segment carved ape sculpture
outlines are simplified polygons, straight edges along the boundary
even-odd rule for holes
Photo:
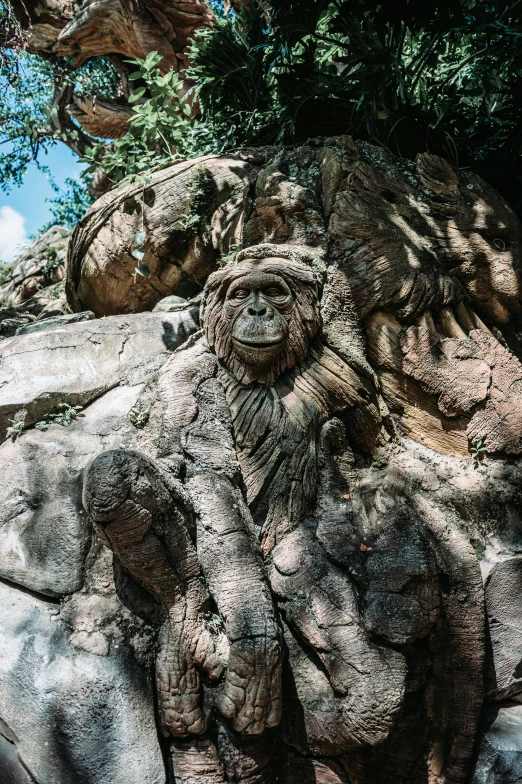
[[[111,548],[126,568],[165,608],[156,669],[159,719],[162,733],[171,737],[175,781],[275,781],[321,780],[320,767],[334,775],[342,761],[311,762],[303,779],[306,754],[325,756],[344,754],[357,782],[376,782],[365,749],[382,744],[402,721],[402,744],[419,747],[415,754],[433,758],[430,769],[445,782],[465,781],[482,693],[474,687],[482,657],[470,654],[466,642],[470,633],[481,642],[483,620],[480,575],[473,556],[453,565],[436,518],[422,526],[399,491],[391,513],[374,513],[358,494],[357,468],[389,443],[371,377],[354,368],[322,341],[319,302],[324,270],[318,256],[301,248],[261,245],[240,252],[235,264],[213,274],[207,282],[202,305],[203,331],[172,356],[160,376],[143,394],[142,405],[149,407],[154,431],[163,433],[158,444],[136,441],[137,451],[113,450],[94,459],[85,476],[84,503],[103,542]],[[451,595],[459,584],[468,592],[463,606]],[[422,689],[430,671],[434,673],[427,695]],[[377,558],[369,561],[370,543],[378,548]],[[421,768],[415,781],[429,781]],[[425,699],[433,703],[427,712],[421,707]],[[282,688],[281,677],[286,649],[287,658]],[[451,649],[451,668],[443,651]]]

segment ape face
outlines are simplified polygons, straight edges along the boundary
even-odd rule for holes
[[[311,340],[319,331],[320,321],[318,306],[318,284],[311,269],[305,264],[276,256],[262,259],[246,259],[231,267],[215,273],[207,280],[202,306],[202,318],[208,343],[228,371],[240,382],[246,384],[256,381],[265,384],[270,383],[281,374],[306,358]]]
[[[225,317],[230,323],[233,349],[238,358],[249,365],[263,366],[277,362],[285,347],[289,332],[289,322],[294,306],[294,298],[290,289],[282,277],[277,275],[251,272],[231,285],[227,293],[224,305]]]

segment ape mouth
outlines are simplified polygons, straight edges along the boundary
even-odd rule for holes
[[[277,339],[270,341],[252,340],[248,341],[243,339],[234,338],[235,341],[241,345],[252,349],[264,349],[271,348],[275,347],[279,345],[283,342],[284,338]]]

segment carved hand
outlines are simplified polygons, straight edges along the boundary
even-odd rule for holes
[[[161,728],[165,735],[183,736],[205,732],[206,719],[202,705],[199,670],[203,670],[213,680],[218,680],[224,668],[216,654],[216,640],[205,626],[203,614],[209,597],[201,578],[199,562],[186,525],[193,513],[192,504],[180,483],[143,455],[131,451],[116,450],[103,453],[90,464],[86,473],[83,497],[84,505],[94,522],[96,531],[102,540],[119,558],[128,570],[165,608],[166,618],[160,634],[156,673]]]
[[[207,473],[193,478],[187,483],[198,509],[198,554],[211,592],[225,624],[226,633],[230,643],[230,652],[225,683],[217,706],[224,715],[231,719],[235,730],[248,734],[261,734],[265,727],[277,726],[281,718],[281,672],[283,653],[282,640],[271,596],[263,570],[263,565],[254,533],[249,526],[249,513],[240,496],[226,479],[215,474]]]

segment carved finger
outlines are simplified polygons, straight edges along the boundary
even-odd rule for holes
[[[156,669],[156,678],[158,693],[158,705],[160,716],[160,722],[163,734],[167,736],[183,737],[189,734],[200,734],[205,731],[206,721],[202,704],[200,678],[191,649],[191,625],[177,622],[170,616],[161,631]]]
[[[233,726],[236,731],[254,735],[262,733],[267,726],[277,726],[281,717],[281,646],[278,640],[271,640],[261,637],[238,641],[232,645],[228,668],[227,676],[218,706],[223,715],[233,719]]]

